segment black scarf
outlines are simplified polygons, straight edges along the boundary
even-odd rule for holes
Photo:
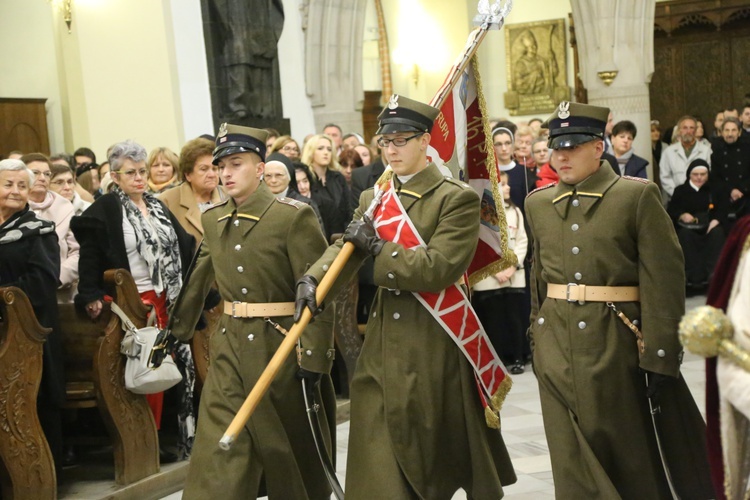
[[[22,210],[7,220],[4,224],[0,225],[0,244],[5,244],[18,241],[32,236],[36,236],[56,231],[54,222],[49,221],[38,218],[34,212],[29,209],[28,203]]]

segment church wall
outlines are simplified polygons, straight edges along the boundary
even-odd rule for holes
[[[15,98],[46,98],[47,122],[51,151],[55,152],[64,150],[63,113],[63,105],[60,89],[55,47],[52,12],[49,5],[43,1],[15,0],[1,0],[0,5],[0,76],[0,96]]]
[[[498,31],[490,31],[479,49],[479,60],[485,97],[490,117],[495,118],[507,118],[516,123],[535,117],[544,119],[551,113],[541,113],[536,115],[522,116],[511,116],[504,104],[503,95],[508,89],[507,76],[505,37],[505,27]],[[572,90],[574,86],[573,52],[570,45],[568,14],[572,12],[570,2],[561,0],[536,0],[532,2],[526,1],[515,1],[511,12],[507,19],[506,24],[516,24],[565,18],[565,36],[567,52],[567,84]],[[467,0],[468,9],[476,12],[476,0]]]

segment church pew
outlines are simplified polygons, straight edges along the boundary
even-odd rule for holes
[[[56,499],[56,474],[52,455],[38,419],[36,401],[42,374],[42,350],[46,336],[51,330],[39,325],[27,296],[18,287],[1,287],[0,292],[0,315],[2,319],[0,326],[0,495],[5,500],[30,498],[41,499]]]
[[[94,407],[98,409],[106,427],[113,447],[115,471],[115,482],[119,485],[127,485],[159,472],[159,453],[158,436],[153,416],[145,397],[128,391],[124,385],[125,358],[119,351],[121,341],[124,335],[119,319],[106,304],[99,318],[94,322],[71,304],[59,304],[60,322],[65,358],[67,409]],[[149,310],[141,301],[135,284],[129,272],[121,269],[105,271],[105,285],[114,300],[137,327],[145,327]]]

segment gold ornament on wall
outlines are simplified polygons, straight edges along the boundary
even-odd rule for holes
[[[560,101],[570,100],[570,88],[567,84],[566,44],[564,19],[505,25],[505,39],[508,92],[504,94],[505,106],[513,116],[552,112]]]
[[[611,71],[600,71],[596,74],[604,84],[608,86],[612,83],[619,73],[616,69]]]

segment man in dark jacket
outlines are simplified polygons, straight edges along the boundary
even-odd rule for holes
[[[721,137],[714,140],[712,146],[713,152],[711,157],[712,171],[711,175],[723,181],[730,190],[730,203],[729,210],[730,218],[734,220],[748,213],[745,197],[750,193],[750,142],[744,142],[739,140],[741,128],[740,121],[732,116],[724,120],[721,130]]]

